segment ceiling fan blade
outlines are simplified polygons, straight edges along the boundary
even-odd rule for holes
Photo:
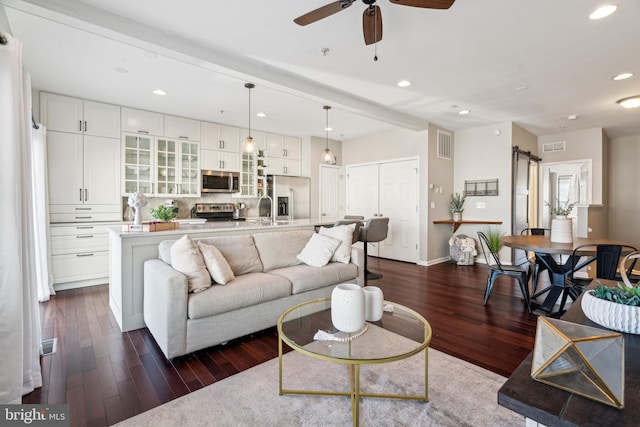
[[[424,8],[441,9],[448,9],[451,7],[455,0],[389,0],[393,3],[401,5],[416,7]]]
[[[382,20],[380,7],[376,5],[373,5],[364,10],[363,17],[363,32],[365,44],[368,45],[378,42],[382,39]]]
[[[349,7],[356,0],[338,0],[307,13],[293,20],[298,25],[304,26],[312,23],[329,16],[341,11]]]

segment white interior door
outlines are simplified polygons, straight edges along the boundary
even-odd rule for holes
[[[346,215],[362,215],[366,219],[379,215],[378,182],[378,164],[354,166],[347,166],[347,204]]]
[[[319,213],[319,218],[324,222],[335,222],[341,218],[341,199],[342,195],[341,176],[341,167],[330,165],[320,165],[320,172],[319,170],[320,181],[319,194],[320,192]]]
[[[419,227],[418,208],[418,165],[416,159],[395,162],[381,163],[379,167],[379,215],[389,217],[389,229],[387,239],[379,243],[378,255],[385,258],[410,262],[417,262],[418,258]]]

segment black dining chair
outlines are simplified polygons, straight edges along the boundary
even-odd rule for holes
[[[587,244],[576,247],[568,261],[572,263],[566,280],[558,313],[561,315],[564,313],[564,307],[568,297],[574,302],[583,292],[593,279],[591,278],[585,278],[575,277],[575,273],[590,263],[596,261],[596,267],[595,278],[614,280],[622,280],[619,272],[620,258],[628,253],[638,250],[634,247],[629,245],[619,244]],[[627,275],[631,274],[635,265],[635,259],[627,267]],[[584,262],[583,257],[588,257]]]
[[[532,268],[531,276],[532,276],[531,294],[535,296],[540,273],[547,270],[547,266],[538,259],[538,258],[534,256],[528,259]],[[521,231],[520,235],[550,235],[551,230],[547,228],[532,227],[530,228],[526,228]]]
[[[487,236],[482,232],[478,232],[481,249],[489,269],[489,274],[484,295],[484,305],[486,305],[493,289],[496,279],[501,276],[511,277],[517,279],[529,313],[531,313],[531,309],[528,288],[528,283],[530,276],[530,271],[529,267],[503,265],[500,261],[497,253],[490,246]]]

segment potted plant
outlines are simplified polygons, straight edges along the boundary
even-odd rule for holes
[[[567,217],[573,209],[575,204],[568,200],[562,206],[558,200],[555,207],[545,201],[545,205],[549,207],[549,211],[553,218],[551,222],[551,233],[550,238],[551,242],[562,243],[571,243],[573,240],[573,225],[571,219]]]
[[[503,246],[501,238],[505,235],[504,231],[501,227],[495,226],[484,227],[483,232],[487,237],[488,243],[491,250],[497,254],[499,253]]]
[[[149,231],[155,231],[168,230],[178,228],[178,223],[170,222],[177,217],[177,213],[173,207],[166,207],[161,205],[151,209],[151,215],[158,221],[153,221],[149,223]]]
[[[640,251],[635,251],[624,257],[620,265],[620,270],[623,283],[618,283],[616,287],[608,287],[599,282],[595,289],[587,291],[582,297],[581,306],[583,311],[587,318],[603,326],[617,331],[636,334],[640,334],[640,286],[631,284],[626,271],[626,263],[631,260],[640,258]]]
[[[449,209],[452,215],[454,221],[461,221],[461,215],[463,211],[463,206],[466,198],[467,197],[463,194],[456,193],[451,195],[451,200]]]

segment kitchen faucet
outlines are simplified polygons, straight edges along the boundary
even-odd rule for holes
[[[262,195],[258,200],[257,206],[258,210],[258,214],[260,215],[260,208],[262,200],[265,198],[269,199],[270,203],[271,203],[270,207],[270,211],[269,215],[271,216],[271,222],[273,223],[275,220],[274,210],[275,206],[274,205],[273,200],[270,196],[266,195]]]

